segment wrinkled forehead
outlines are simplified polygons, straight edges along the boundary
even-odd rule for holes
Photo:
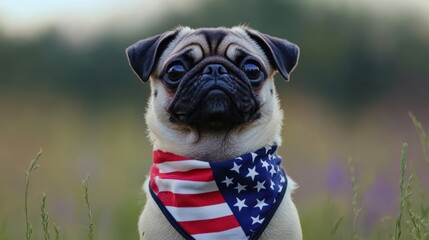
[[[197,62],[206,56],[223,56],[235,62],[237,58],[244,54],[251,55],[258,58],[265,64],[268,62],[267,58],[262,50],[247,34],[245,30],[239,27],[227,28],[203,28],[195,30],[184,26],[180,31],[175,39],[164,52],[161,57],[166,60],[163,62],[168,62],[168,59],[178,55],[187,54]]]

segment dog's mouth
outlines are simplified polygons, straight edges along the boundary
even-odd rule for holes
[[[204,95],[201,98],[199,102],[195,108],[189,116],[189,123],[203,129],[211,129],[215,130],[224,129],[229,129],[238,124],[248,121],[248,117],[240,117],[238,106],[234,102],[234,98],[230,91],[217,88],[213,87],[212,89],[208,89]]]
[[[183,124],[198,128],[200,130],[211,130],[216,131],[229,130],[237,126],[251,121],[257,118],[260,105],[259,101],[250,82],[242,78],[229,69],[226,71],[224,66],[220,64],[208,64],[200,73],[191,78],[182,80],[175,93],[168,110],[172,122]]]

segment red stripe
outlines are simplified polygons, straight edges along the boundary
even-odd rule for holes
[[[175,194],[171,192],[163,191],[157,193],[158,198],[162,201],[165,206],[184,207],[196,207],[213,205],[218,204],[226,202],[225,201],[219,191],[206,193],[196,194]]]
[[[155,166],[151,167],[156,169],[157,171],[156,176],[158,176],[163,179],[168,179],[183,180],[194,181],[209,182],[214,180],[213,174],[211,169],[196,169],[184,172],[179,172],[161,173],[159,172],[159,168]]]
[[[184,157],[173,154],[172,153],[164,152],[160,150],[155,150],[153,153],[153,162],[156,163],[160,163],[168,161],[176,161],[187,160],[191,160],[188,158]]]
[[[190,235],[205,233],[218,232],[227,230],[238,227],[240,226],[238,222],[234,216],[230,215],[231,216],[226,216],[224,217],[206,220],[179,222],[179,223]]]
[[[159,169],[153,165],[150,170],[150,185],[152,189],[155,193],[158,193],[159,189],[155,182],[155,178],[159,173]]]

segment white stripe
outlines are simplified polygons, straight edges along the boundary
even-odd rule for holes
[[[166,207],[175,219],[177,222],[188,221],[202,220],[213,219],[233,215],[233,214],[229,207],[227,203],[218,204],[200,207],[176,207],[166,206]]]
[[[157,176],[155,179],[156,184],[158,187],[159,191],[168,191],[172,192],[176,194],[197,194],[210,192],[219,191],[215,181],[206,182],[196,181],[181,180],[171,179],[163,179]]]
[[[183,160],[179,161],[172,161],[160,163],[156,164],[156,165],[160,170],[161,173],[166,173],[179,171],[180,172],[185,172],[190,170],[199,169],[205,169],[210,168],[210,164],[207,162],[196,160]]]
[[[196,234],[191,236],[198,240],[205,240],[222,239],[226,239],[243,240],[247,240],[248,238],[246,237],[244,232],[241,227],[236,227],[238,228],[235,228],[220,232],[207,233],[201,234]]]

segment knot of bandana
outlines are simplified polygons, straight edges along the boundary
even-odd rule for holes
[[[278,207],[286,191],[287,185],[287,178],[285,172],[281,166],[281,158],[276,155],[277,146],[269,146],[235,158],[218,162],[208,162],[195,159],[191,159],[158,150],[154,151],[153,158],[154,163],[151,169],[150,178],[150,190],[151,194],[163,213],[175,229],[186,239],[257,239],[268,224]]]

